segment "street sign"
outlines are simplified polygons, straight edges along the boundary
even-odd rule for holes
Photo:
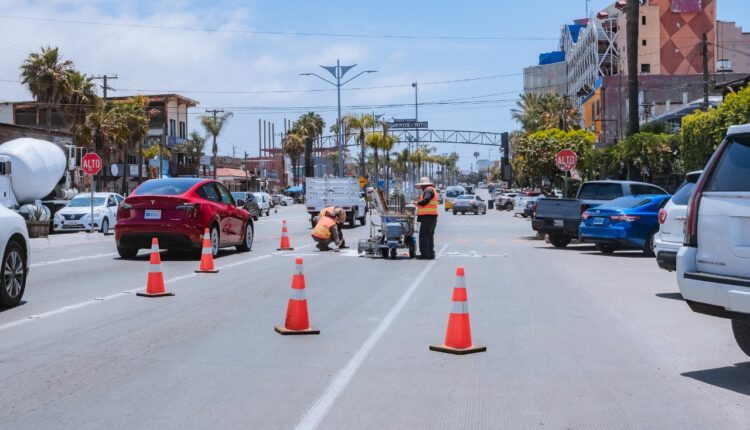
[[[573,151],[569,149],[564,149],[559,151],[555,157],[555,163],[560,170],[567,172],[575,168],[577,161],[577,154]]]
[[[102,159],[95,153],[91,152],[84,155],[81,160],[81,166],[85,173],[92,175],[96,175],[102,168]]]
[[[359,179],[359,183],[360,187],[364,187],[367,183],[367,181],[365,177],[364,176],[360,176]]]
[[[428,122],[426,121],[402,120],[397,121],[388,122],[388,128],[393,129],[407,129],[424,128],[428,128]]]

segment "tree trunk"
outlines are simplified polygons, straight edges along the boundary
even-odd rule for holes
[[[378,149],[374,147],[374,189],[378,190],[379,182],[379,168]]]
[[[51,112],[51,105],[47,103],[46,111],[47,109],[46,116],[47,140],[52,142],[51,133],[51,117],[52,119]]]
[[[127,188],[128,170],[128,161],[129,155],[127,147],[126,149],[125,147],[123,157],[124,169],[123,174],[121,194],[126,197],[127,197],[127,192],[128,192]]]

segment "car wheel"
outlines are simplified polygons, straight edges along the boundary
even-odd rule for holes
[[[365,226],[366,224],[366,215],[360,218],[358,218],[359,221],[362,226]]]
[[[210,232],[210,237],[212,249],[212,253],[213,257],[217,257],[219,249],[220,238],[218,229],[214,226],[212,226]]]
[[[387,248],[381,248],[380,251],[381,257],[385,259],[387,259],[389,256],[389,249]]]
[[[397,259],[397,250],[395,249],[391,249],[390,252],[390,258],[394,260]]]
[[[474,215],[479,215],[479,210],[477,209],[475,210],[474,211]]]
[[[132,259],[136,257],[138,252],[138,248],[122,247],[118,245],[117,247],[117,251],[120,257],[124,259]]]
[[[103,218],[101,226],[101,233],[105,235],[107,235],[109,231],[109,221],[107,218]]]
[[[27,273],[26,268],[26,257],[22,247],[17,241],[13,240],[7,245],[0,270],[2,274],[2,288],[0,288],[0,306],[5,307],[13,307],[19,304],[24,293]]]
[[[736,320],[732,320],[732,329],[736,342],[740,348],[746,355],[750,356],[750,323],[743,321]]]
[[[655,235],[656,234],[652,233],[647,238],[644,244],[643,252],[646,257],[654,257],[655,255],[655,245],[654,241],[655,239]]]
[[[596,249],[603,254],[613,254],[617,248],[615,245],[602,243],[598,243],[594,245]]]
[[[266,212],[266,216],[269,217],[270,217],[270,207]]]
[[[355,219],[354,214],[353,212],[349,214],[348,219],[348,224],[350,228],[354,228],[355,226]]]
[[[506,211],[511,211],[513,210],[513,206],[512,203],[506,203],[504,207]]]
[[[245,233],[243,243],[237,246],[236,249],[240,252],[249,252],[252,248],[254,236],[254,232],[253,225],[248,221],[245,228]]]
[[[452,211],[453,216],[454,215],[457,215],[457,211],[453,210],[455,211]]]
[[[571,240],[570,236],[562,234],[549,234],[549,241],[554,247],[559,248],[565,248],[569,244]]]

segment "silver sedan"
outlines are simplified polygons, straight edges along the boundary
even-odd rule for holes
[[[466,214],[467,212],[476,214],[487,214],[487,209],[486,202],[481,197],[471,194],[465,194],[457,197],[453,203],[452,212],[455,216],[457,213]]]

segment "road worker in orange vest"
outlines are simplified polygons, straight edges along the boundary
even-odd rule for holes
[[[342,229],[347,217],[346,211],[342,207],[330,206],[332,207],[327,207],[321,210],[318,216],[312,220],[316,223],[322,217],[326,216],[330,216],[336,218],[338,235],[341,242],[339,249],[345,249],[349,248],[345,243]]]
[[[413,202],[417,207],[417,219],[420,223],[419,236],[419,249],[420,255],[417,256],[418,259],[429,260],[435,259],[434,242],[434,235],[438,214],[438,195],[434,184],[430,181],[429,177],[422,177],[419,182],[414,186],[422,190],[419,200]]]
[[[312,232],[312,238],[317,243],[316,247],[321,251],[330,251],[329,245],[333,243],[340,248],[342,244],[342,241],[339,236],[338,232],[336,215],[326,215],[319,218]]]

